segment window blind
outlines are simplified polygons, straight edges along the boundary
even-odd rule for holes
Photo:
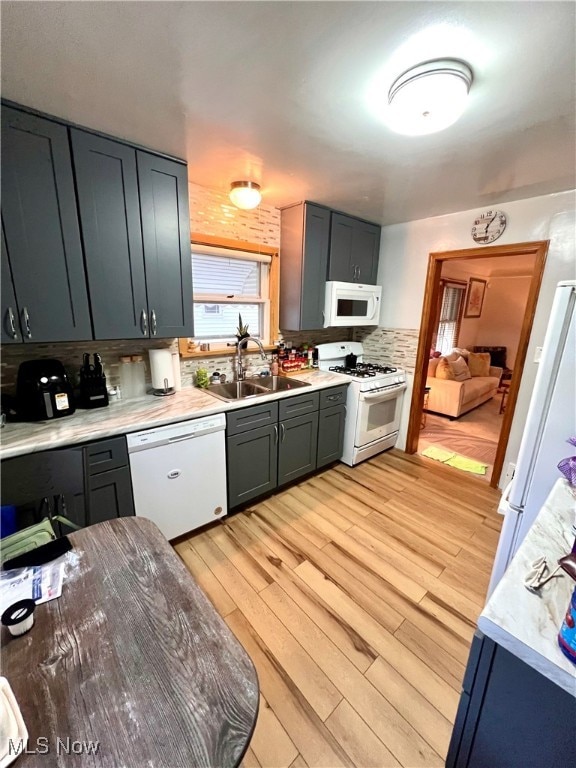
[[[463,303],[466,287],[454,284],[444,283],[436,343],[435,348],[443,354],[449,354],[452,349],[456,346],[459,334]]]

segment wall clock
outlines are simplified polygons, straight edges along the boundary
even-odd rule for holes
[[[496,210],[490,210],[480,214],[474,221],[471,231],[472,236],[475,242],[485,244],[491,243],[500,237],[506,228],[507,221],[506,216],[503,212]]]

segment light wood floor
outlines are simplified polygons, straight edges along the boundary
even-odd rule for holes
[[[341,464],[175,545],[178,553],[250,655],[258,671],[262,700],[255,734],[242,764],[247,768],[341,766],[430,768],[443,765],[459,698],[459,692],[475,622],[483,603],[498,536],[497,491],[446,468],[393,450],[351,469]]]
[[[418,446],[418,451],[421,455],[426,448],[433,446],[457,452],[459,454],[484,463],[488,465],[488,469],[485,475],[478,477],[489,482],[497,449],[503,418],[500,409],[502,394],[497,394],[493,399],[453,421],[446,417],[430,413],[426,415],[426,426],[421,430]]]

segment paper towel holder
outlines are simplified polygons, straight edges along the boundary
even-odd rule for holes
[[[169,387],[168,384],[169,383],[167,378],[164,378],[164,388],[153,388],[152,394],[156,396],[163,397],[173,395],[177,392],[174,387]]]

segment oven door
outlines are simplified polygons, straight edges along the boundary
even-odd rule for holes
[[[375,391],[360,393],[359,406],[355,443],[356,447],[360,447],[398,431],[400,423],[403,393],[406,388],[405,383]]]

